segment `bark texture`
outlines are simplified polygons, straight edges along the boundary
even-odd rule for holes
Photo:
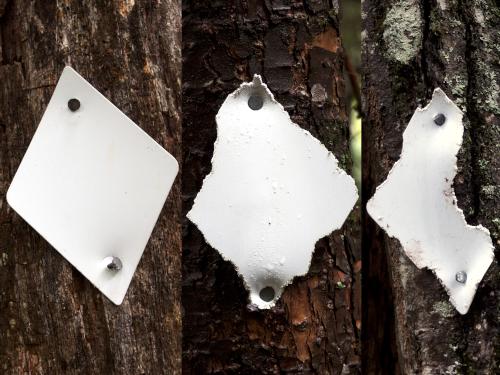
[[[174,0],[153,2],[137,1],[58,1],[0,0],[0,370],[1,374],[143,374],[180,374],[181,346],[180,269],[181,248],[180,215],[181,205],[180,180],[176,182],[131,284],[122,306],[115,306],[100,293],[16,214],[10,209],[5,200],[5,193],[46,107],[62,69],[67,64],[72,66],[155,139],[176,156],[180,156],[181,121],[180,116],[180,1]]]
[[[496,248],[496,258],[480,285],[469,313],[464,316],[459,315],[448,301],[448,296],[431,271],[417,268],[404,254],[398,240],[388,238],[368,216],[363,218],[365,270],[363,326],[369,328],[364,331],[364,370],[368,373],[441,374],[498,374],[500,338],[499,315],[500,278],[498,262],[500,195],[499,187],[500,109],[499,95],[500,73],[499,58],[500,34],[500,12],[497,2],[485,0],[437,1],[394,0],[390,1],[365,0],[363,6],[363,91],[366,116],[363,132],[363,201],[367,202],[399,156],[402,145],[402,134],[417,106],[427,104],[435,87],[441,87],[465,113],[464,142],[458,157],[458,174],[454,182],[459,206],[463,209],[469,224],[481,224],[489,229]]]
[[[294,121],[323,141],[339,160],[343,168],[350,170],[348,115],[345,93],[343,52],[338,33],[338,8],[327,1],[185,1],[183,5],[183,165],[183,215],[188,212],[204,178],[211,170],[211,159],[216,133],[215,116],[226,96],[255,73],[260,74]],[[223,260],[217,251],[207,245],[198,229],[186,219],[183,230],[183,369],[185,374],[360,374],[360,252],[359,209],[355,209],[341,230],[318,242],[308,274],[297,278],[286,290],[274,309],[259,311],[248,306],[248,294],[232,264]]]

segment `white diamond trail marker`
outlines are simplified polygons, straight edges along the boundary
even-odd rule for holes
[[[11,207],[51,244],[64,257],[115,304],[121,304],[142,254],[178,171],[178,164],[174,158],[71,68],[65,67],[49,104],[7,193],[7,199]]]
[[[427,267],[433,271],[447,290],[451,302],[461,315],[468,312],[478,285],[493,260],[493,245],[487,229],[481,226],[471,226],[466,223],[462,210],[457,207],[455,194],[452,185],[457,169],[457,154],[461,146],[463,133],[462,112],[439,88],[434,91],[431,103],[423,109],[418,108],[411,119],[403,135],[403,147],[400,160],[396,162],[385,182],[378,187],[375,194],[367,204],[367,210],[371,217],[392,237],[396,237],[401,243],[405,252],[418,268]]]
[[[243,84],[225,100],[217,115],[217,136],[212,163],[212,171],[205,179],[188,217],[200,229],[208,243],[236,266],[250,292],[251,302],[261,308],[269,308],[273,306],[287,284],[296,276],[305,274],[308,269],[316,241],[342,226],[357,199],[357,190],[353,179],[338,167],[336,158],[312,135],[292,122],[288,114],[276,100],[258,75],[252,82]]]

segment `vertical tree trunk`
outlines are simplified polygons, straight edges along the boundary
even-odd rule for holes
[[[370,198],[400,155],[403,132],[418,103],[424,105],[429,101],[435,87],[441,87],[465,113],[464,143],[458,157],[458,174],[454,182],[458,202],[470,224],[481,224],[489,229],[497,250],[499,241],[500,181],[499,160],[500,136],[499,69],[500,21],[498,4],[492,1],[472,0],[455,1],[365,0],[363,7],[364,40],[363,49],[365,119],[363,133],[364,168],[363,173],[364,201]],[[364,234],[365,277],[363,326],[370,327],[373,334],[364,336],[364,371],[386,375],[388,367],[406,374],[489,374],[498,373],[500,332],[498,315],[500,279],[497,256],[480,285],[469,313],[464,316],[459,315],[448,301],[448,296],[430,270],[417,268],[404,254],[398,241],[387,237],[367,215],[363,221]],[[395,350],[387,350],[383,342],[395,344]],[[382,305],[376,303],[382,293],[386,296]],[[379,291],[370,288],[376,281]],[[400,365],[387,367],[398,360]],[[394,327],[388,326],[393,317]]]
[[[254,73],[260,74],[295,122],[321,139],[340,161],[341,167],[350,170],[348,114],[345,93],[343,52],[338,33],[338,9],[325,1],[251,1],[185,1],[183,7],[183,170],[183,215],[188,212],[205,176],[210,172],[213,147],[216,136],[215,116],[226,96],[243,82],[251,80]],[[186,374],[341,374],[359,373],[360,275],[359,210],[355,209],[341,230],[318,242],[309,273],[288,286],[276,307],[270,310],[256,311],[248,308],[248,295],[232,264],[223,260],[216,251],[208,246],[195,226],[186,220],[183,232],[183,369]],[[326,95],[312,94],[316,89]]]
[[[180,157],[180,2],[176,0],[158,2],[126,1],[107,2],[0,0],[0,370],[2,374],[34,373],[39,374],[143,374],[180,374],[181,347],[180,308],[180,180],[175,184],[135,275],[124,303],[116,307],[101,294],[6,204],[5,193],[46,107],[58,78],[65,64],[71,65],[147,132],[176,156]]]

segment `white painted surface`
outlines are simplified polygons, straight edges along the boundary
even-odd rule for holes
[[[357,200],[357,190],[353,179],[337,166],[337,160],[317,139],[294,123],[262,82],[259,76],[255,76],[252,83],[245,83],[227,98],[217,115],[218,134],[212,161],[212,172],[207,176],[188,216],[201,230],[209,244],[220,252],[224,258],[234,263],[250,292],[250,301],[262,309],[273,306],[287,284],[296,276],[305,274],[308,270],[312,253],[317,240],[340,228]],[[264,100],[263,107],[258,110],[249,109],[248,103],[249,95],[258,94]],[[272,287],[277,293],[272,301],[264,301],[258,295],[264,287]]]
[[[177,173],[178,165],[174,158],[72,69],[67,66],[63,72],[43,117],[7,193],[7,198],[10,205],[63,256],[115,304],[121,303]],[[109,256],[118,256],[124,265],[120,271],[107,270],[105,258]],[[82,104],[76,112],[69,111],[67,103],[70,98],[78,98]]]
[[[436,89],[430,104],[423,109],[417,109],[403,135],[403,148],[400,160],[394,165],[385,182],[378,187],[374,196],[367,204],[368,213],[390,236],[399,239],[405,252],[418,268],[427,267],[435,273],[448,292],[451,302],[460,313],[464,314],[468,311],[478,285],[493,260],[493,245],[487,229],[481,226],[471,226],[466,223],[462,210],[457,207],[455,194],[452,186],[456,171],[456,156],[461,146],[463,133],[462,112],[440,89]],[[440,113],[446,115],[446,122],[441,126],[435,125],[433,118]],[[467,279],[465,283],[461,283],[456,280],[456,274],[461,271],[466,271]]]

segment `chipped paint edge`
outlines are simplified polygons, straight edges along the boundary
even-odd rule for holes
[[[446,291],[453,306],[460,314],[465,315],[469,310],[472,303],[468,306],[467,310],[463,312],[457,309],[455,301],[449,289],[438,276],[433,268],[425,266],[419,266],[406,252],[403,245],[392,231],[389,226],[382,227],[378,222],[374,215],[370,212],[374,202],[374,198],[378,190],[382,188],[388,181],[389,177],[393,172],[402,159],[404,147],[404,142],[403,144],[399,158],[393,165],[383,182],[377,186],[375,192],[366,204],[366,208],[368,213],[372,219],[380,228],[384,230],[390,238],[394,238],[398,240],[405,256],[410,259],[415,266],[419,269],[426,268],[432,271],[432,272]],[[475,225],[471,225],[467,223],[463,210],[458,206],[454,186],[453,188],[454,180],[458,172],[458,152],[453,156],[455,161],[451,179],[447,183],[450,190],[451,194],[447,197],[453,206],[458,212],[466,228],[480,231],[487,235],[491,239],[490,231],[481,224]],[[463,111],[451,100],[441,88],[437,87],[433,92],[432,98],[425,107],[418,107],[412,117],[418,112],[424,112],[429,109],[435,96],[439,95],[448,103],[454,106],[459,112],[462,120],[464,115]],[[483,275],[482,280],[494,259],[494,247],[491,242],[490,249],[490,264]],[[480,281],[474,285],[474,296],[476,294]],[[462,136],[458,145],[460,150],[463,143],[463,131]],[[463,121],[459,122],[464,130]],[[403,138],[405,129],[403,132]]]
[[[302,128],[292,120],[289,114],[279,102],[275,99],[273,94],[268,87],[263,81],[261,75],[255,74],[251,82],[244,82],[234,91],[227,96],[219,109],[230,99],[236,99],[246,88],[262,87],[270,99],[272,103],[277,104],[280,110],[286,113],[287,117],[291,124],[310,137],[327,151],[329,157],[333,157],[336,163],[335,168],[335,172],[348,177],[355,190],[355,199],[352,207],[345,219],[341,227],[335,228],[320,236],[315,244],[308,261],[308,273],[310,268],[316,244],[320,239],[325,237],[337,230],[342,228],[353,209],[359,199],[359,192],[354,179],[346,171],[339,167],[338,160],[330,150],[307,130]],[[257,306],[251,303],[250,297],[251,289],[237,265],[232,261],[216,249],[205,236],[203,232],[196,222],[191,217],[190,213],[197,200],[199,195],[203,189],[206,180],[210,178],[215,172],[213,165],[220,139],[219,134],[219,110],[216,116],[216,124],[217,136],[214,145],[214,149],[211,161],[211,171],[204,177],[201,188],[198,192],[189,211],[186,216],[199,230],[207,244],[217,251],[220,256],[226,261],[231,263],[234,267],[243,283],[248,294],[249,306]],[[262,307],[256,307],[259,309],[269,309],[275,306],[277,302],[281,299],[283,293],[286,287],[294,282],[294,279],[306,275],[297,275],[283,283],[279,289],[275,291],[275,298],[270,302],[262,301]]]

